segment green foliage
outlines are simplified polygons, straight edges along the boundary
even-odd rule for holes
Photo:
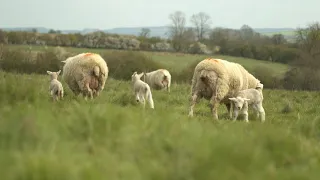
[[[36,52],[29,50],[20,51],[18,50],[13,50],[3,46],[1,47],[0,48],[0,69],[11,72],[22,73],[29,73],[27,74],[34,73],[45,74],[47,70],[57,71],[62,68],[62,64],[60,59],[58,58],[59,56],[53,50],[49,49],[42,52]]]
[[[319,109],[317,105],[320,101],[319,93],[313,92],[296,92],[280,90],[264,90],[264,105],[266,112],[266,122],[262,124],[255,118],[251,110],[249,116],[250,123],[246,124],[242,121],[234,122],[226,119],[222,115],[227,112],[224,106],[219,107],[221,121],[213,122],[211,113],[206,106],[207,101],[200,101],[195,108],[195,117],[190,120],[187,116],[189,90],[190,86],[173,84],[171,94],[160,91],[153,91],[153,96],[155,103],[155,111],[148,108],[144,111],[141,107],[133,101],[130,82],[108,79],[106,87],[99,98],[87,102],[80,98],[76,98],[65,85],[66,95],[63,101],[53,103],[50,98],[48,90],[49,83],[47,75],[23,75],[0,72],[0,112],[1,116],[0,125],[0,171],[2,179],[8,180],[23,179],[37,180],[52,179],[66,180],[93,179],[156,179],[237,179],[241,180],[256,179],[266,180],[273,179],[315,179],[319,178],[320,154],[318,140],[320,129]],[[282,112],[289,102],[292,106],[290,111]]]
[[[114,51],[115,52],[102,54],[102,56],[108,64],[110,77],[121,80],[131,80],[131,75],[136,71],[139,73],[143,72],[147,72],[155,70],[161,68],[161,65],[154,61],[152,61],[151,57],[149,57],[143,54],[143,53],[131,51],[124,51],[120,52]]]

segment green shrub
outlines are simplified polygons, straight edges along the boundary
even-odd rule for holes
[[[148,57],[142,53],[138,52],[129,51],[123,52],[125,51],[113,51],[112,53],[108,53],[102,54],[100,55],[104,58],[108,65],[109,71],[109,76],[115,79],[122,80],[131,80],[131,75],[136,71],[139,73],[152,71],[157,69],[162,68],[162,66],[151,59],[151,57]]]
[[[280,77],[279,77],[275,75],[276,73],[274,70],[266,66],[261,65],[254,68],[251,73],[264,84],[264,88],[268,88],[270,89],[277,88],[281,88],[282,86]]]
[[[56,71],[57,71],[62,68],[63,64],[59,58],[62,55],[56,54],[58,53],[54,50],[49,49],[42,52],[34,52],[30,50],[16,50],[10,49],[6,47],[1,47],[0,50],[0,69],[1,69],[8,72],[25,73],[29,74],[34,73],[41,74],[45,74],[47,70]]]

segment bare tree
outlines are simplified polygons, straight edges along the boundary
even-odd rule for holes
[[[150,34],[151,30],[148,28],[142,28],[140,34],[141,37],[145,37],[145,38],[150,36]]]
[[[320,49],[320,26],[319,22],[315,22],[317,23],[310,24],[307,28],[298,28],[296,32],[296,41],[301,49],[307,53],[308,53],[313,56],[315,56],[319,54],[320,52],[319,47]]]
[[[178,51],[182,50],[183,42],[186,29],[186,17],[184,13],[180,11],[177,11],[169,15],[169,19],[171,20],[171,24],[169,27],[169,37],[171,38],[172,42],[173,48]]]
[[[199,12],[198,14],[194,14],[191,16],[191,20],[190,20],[193,25],[195,29],[196,34],[199,41],[203,41],[206,35],[210,28],[211,21],[211,17],[207,14],[203,12]]]
[[[287,43],[286,42],[286,40],[283,34],[274,34],[271,38],[273,44],[278,45]]]

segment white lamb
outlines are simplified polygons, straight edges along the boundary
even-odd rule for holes
[[[244,67],[239,64],[220,59],[206,58],[198,63],[195,68],[192,80],[191,91],[191,101],[189,113],[189,116],[193,117],[193,110],[196,103],[202,98],[209,100],[211,104],[210,106],[214,119],[218,120],[218,114],[217,112],[219,103],[222,103],[226,105],[229,112],[230,117],[232,117],[231,110],[230,111],[231,105],[229,98],[233,97],[238,91],[250,88],[255,88],[260,81],[247,71]]]
[[[234,121],[238,118],[239,112],[245,116],[245,121],[248,122],[248,106],[251,106],[256,112],[257,118],[261,117],[261,122],[265,122],[265,111],[262,104],[263,102],[263,95],[262,91],[263,87],[263,84],[259,83],[258,84],[255,90],[252,88],[244,90],[238,92],[235,97],[229,98],[230,101],[231,99],[231,109],[233,112],[233,119]]]
[[[171,75],[168,70],[164,69],[159,69],[151,72],[145,73],[145,82],[152,88],[158,90],[166,88],[168,92],[170,92],[171,80]]]
[[[145,104],[146,104],[145,100],[147,100],[148,101],[151,108],[154,109],[154,104],[152,96],[151,90],[148,84],[141,80],[141,78],[144,74],[145,73],[137,74],[137,72],[134,72],[132,76],[132,80],[133,90],[135,94],[136,101],[142,103],[143,103],[143,108],[145,108]]]
[[[50,81],[51,79],[49,89],[50,93],[53,98],[53,101],[58,101],[58,100],[63,98],[64,92],[63,87],[60,81],[58,81],[58,77],[61,71],[60,69],[58,72],[55,72],[47,71],[47,74],[51,75],[50,76]]]

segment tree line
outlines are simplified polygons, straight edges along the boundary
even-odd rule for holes
[[[76,33],[62,34],[60,30],[55,30],[51,29],[48,33],[39,33],[34,29],[30,32],[12,31],[8,32],[0,30],[0,43],[5,44],[20,44],[33,45],[56,46],[67,46],[89,48],[122,49],[129,50],[160,51],[189,53],[196,54],[218,54],[249,58],[284,63],[292,63],[299,55],[301,50],[298,46],[298,40],[295,42],[288,42],[282,34],[275,34],[271,36],[267,36],[254,31],[250,26],[244,25],[239,29],[234,29],[219,27],[212,28],[212,21],[210,16],[204,12],[200,12],[191,16],[190,21],[193,27],[187,27],[187,18],[185,14],[179,10],[169,15],[170,24],[168,28],[168,39],[157,37],[150,37],[150,29],[143,28],[138,36],[128,35],[109,34],[100,31],[84,34]]]

